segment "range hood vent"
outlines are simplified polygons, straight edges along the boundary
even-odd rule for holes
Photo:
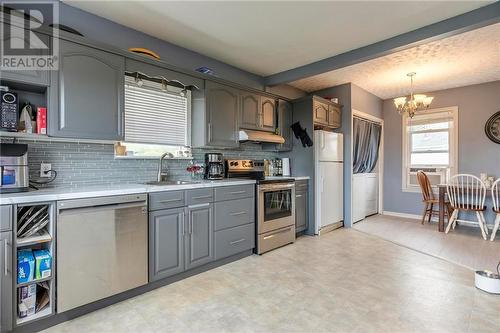
[[[284,144],[285,140],[282,136],[272,133],[263,131],[251,130],[239,130],[239,142],[245,142],[249,141],[254,142],[265,143]]]

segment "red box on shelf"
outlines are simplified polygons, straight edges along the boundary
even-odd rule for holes
[[[42,134],[46,135],[47,133],[47,109],[44,107],[38,107],[37,110],[37,134]]]

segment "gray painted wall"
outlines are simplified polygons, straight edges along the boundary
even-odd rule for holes
[[[351,211],[352,201],[352,124],[352,110],[354,109],[383,119],[383,102],[381,99],[358,86],[351,83],[344,84],[311,93],[320,96],[339,97],[339,102],[343,105],[342,112],[342,127],[337,131],[344,134],[344,223],[346,227],[352,227],[352,209]]]
[[[180,68],[193,71],[195,69],[204,66],[213,69],[217,77],[258,89],[263,89],[263,77],[247,72],[214,59],[151,36],[133,29],[124,26],[103,18],[70,6],[64,3],[60,3],[60,22],[81,32],[86,38],[111,45],[125,50],[131,47],[143,47],[148,48],[158,53],[163,61]]]
[[[488,118],[500,109],[500,81],[487,83],[427,93],[427,94],[435,97],[431,108],[458,106],[459,112],[459,162],[458,168],[460,173],[471,173],[479,176],[479,173],[485,172],[496,177],[500,177],[500,145],[494,143],[487,138],[484,132],[484,125]],[[421,194],[402,192],[402,126],[401,117],[395,109],[392,100],[385,100],[383,106],[385,127],[384,138],[384,210],[388,211],[412,214],[421,214]]]
[[[51,163],[53,169],[57,171],[58,176],[55,181],[48,186],[39,187],[80,187],[85,186],[140,183],[156,179],[158,164],[158,159],[114,159],[114,148],[112,144],[81,143],[70,142],[44,141],[36,142],[19,140],[18,143],[28,143],[28,159],[30,171],[30,180],[39,180],[40,162]],[[193,155],[195,162],[204,162],[204,152],[220,152],[227,158],[245,158],[260,159],[277,157],[277,153],[262,151],[261,146],[256,144],[245,144],[238,150],[213,150],[193,149]],[[172,177],[182,179],[190,178],[190,174],[186,170],[188,160],[165,160],[164,164]],[[2,138],[2,142],[11,142],[11,139]]]
[[[285,97],[291,99],[297,99],[306,96],[307,94],[306,92],[294,87],[289,85],[283,84],[284,85],[271,86],[265,87],[265,91],[273,94]]]
[[[383,100],[377,96],[371,93],[356,85],[351,83],[351,96],[352,109],[363,112],[369,114],[378,118],[383,118]]]

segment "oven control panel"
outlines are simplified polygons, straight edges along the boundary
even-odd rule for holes
[[[264,166],[264,162],[262,161],[249,160],[239,159],[228,159],[226,162],[228,170],[229,171],[257,171],[262,170]]]

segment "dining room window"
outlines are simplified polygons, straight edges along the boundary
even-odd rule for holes
[[[419,170],[425,171],[434,186],[440,183],[445,183],[450,176],[457,173],[458,149],[458,107],[450,107],[417,112],[413,118],[408,117],[405,113],[403,117],[403,151],[402,180],[403,190],[412,191],[419,191],[419,187],[416,175]]]

